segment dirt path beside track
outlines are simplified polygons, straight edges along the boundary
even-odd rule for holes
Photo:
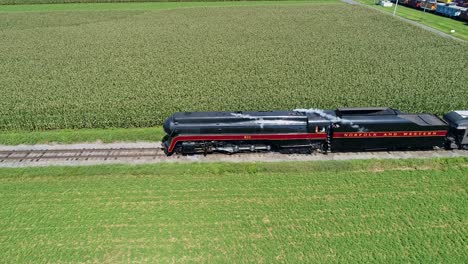
[[[174,155],[170,157],[166,157],[160,148],[160,143],[148,142],[140,142],[138,143],[119,143],[105,144],[101,143],[36,145],[0,146],[0,167],[63,166],[75,166],[109,164],[142,164],[159,163],[190,162],[267,162],[300,161],[344,160],[363,159],[395,159],[418,158],[455,157],[468,157],[468,151],[461,151],[457,150],[451,151],[440,150],[430,151],[365,152],[349,153],[333,153],[326,155],[318,153],[310,155],[300,154],[289,155],[276,153],[245,153],[230,155],[221,154],[197,155],[190,156]]]

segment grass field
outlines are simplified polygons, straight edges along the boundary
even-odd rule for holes
[[[434,28],[446,33],[450,34],[461,39],[468,40],[468,27],[465,22],[456,20],[451,18],[445,17],[432,13],[399,5],[397,8],[397,15],[420,23]],[[373,4],[378,1],[372,0],[357,0],[360,2],[378,9],[392,13],[393,13],[394,8],[387,8]],[[455,30],[455,32],[451,34],[451,30]]]
[[[6,131],[0,132],[0,145],[41,144],[60,143],[64,144],[90,142],[95,142],[100,141],[104,143],[121,142],[137,142],[141,141],[152,142],[160,142],[165,133],[161,127],[152,127],[148,128],[120,128],[98,129],[69,129],[45,131]]]
[[[2,11],[0,18],[0,69],[2,99],[0,103],[0,129],[5,131],[67,128],[150,127],[161,124],[162,120],[175,111],[210,110],[257,110],[305,108],[309,107],[330,108],[341,106],[390,106],[408,111],[442,112],[466,107],[465,97],[467,76],[465,72],[468,45],[443,38],[365,8],[336,3],[329,4],[305,3],[286,5],[249,6],[205,8],[181,8],[166,10],[150,10],[159,3],[145,3],[146,10],[113,10],[33,12]]]
[[[467,201],[468,159],[439,159],[435,160],[370,161],[254,164],[165,164],[146,166],[52,167],[37,169],[0,169],[0,247],[3,263],[41,262],[60,263],[92,262],[97,263],[132,262],[309,262],[384,262],[465,263],[467,258],[468,214]]]

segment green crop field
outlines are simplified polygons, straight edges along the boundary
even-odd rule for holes
[[[227,0],[0,0],[0,5],[4,4],[5,5],[12,5],[35,4],[50,4],[73,3],[121,3],[121,2],[125,3],[134,2],[138,3],[151,2],[160,2],[164,3],[169,2],[223,2]],[[247,1],[263,1],[261,0],[229,0],[232,1],[244,2]],[[275,1],[309,1],[307,0],[272,0]]]
[[[87,4],[85,10],[80,9],[80,5],[72,5],[66,12],[53,5],[15,7],[7,6],[0,7],[0,131],[70,128],[144,127],[159,125],[167,116],[176,111],[213,110],[259,110],[305,108],[332,108],[346,106],[389,106],[408,111],[441,113],[455,109],[466,108],[468,44],[444,38],[366,8],[338,3],[301,3],[266,5],[204,7],[158,10],[159,3],[146,3],[137,9],[135,4],[110,4],[108,11],[105,4]]]
[[[4,263],[72,263],[161,262],[270,263],[274,262],[337,263],[364,262],[387,263],[465,263],[468,258],[467,244],[468,230],[468,159],[457,159],[288,163],[227,164],[219,163],[197,164],[166,164],[143,166],[59,167],[18,169],[0,169],[0,249]]]

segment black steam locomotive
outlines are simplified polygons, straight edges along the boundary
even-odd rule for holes
[[[164,129],[167,134],[162,140],[164,152],[169,156],[174,153],[183,154],[190,154],[219,152],[228,154],[242,152],[276,151],[282,153],[311,153],[317,151],[324,153],[333,152],[362,151],[397,150],[419,150],[439,148],[452,149],[468,149],[468,111],[456,111],[446,114],[443,119],[431,114],[409,114],[390,108],[340,108],[335,110],[301,109],[290,111],[230,112],[191,112],[175,113],[164,122]]]

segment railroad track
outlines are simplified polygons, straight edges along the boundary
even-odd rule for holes
[[[80,160],[101,159],[105,160],[149,158],[158,158],[166,156],[160,148],[97,148],[95,149],[56,149],[34,150],[0,150],[0,162],[37,162],[45,160]]]
[[[468,151],[459,150],[447,151],[438,150],[428,151],[363,152],[349,153],[333,153],[328,155],[318,154],[307,155],[295,154],[288,155],[273,152],[263,153],[247,153],[230,155],[222,154],[211,154],[207,156],[199,155],[175,155],[168,158],[160,148],[153,145],[144,147],[138,146],[119,146],[119,144],[114,144],[114,146],[98,147],[90,146],[74,147],[66,146],[57,148],[45,146],[42,150],[35,146],[31,146],[27,149],[23,147],[14,149],[0,149],[0,167],[19,167],[61,165],[69,166],[78,165],[92,165],[118,163],[135,164],[169,162],[267,162],[290,161],[346,160],[357,159],[371,159],[376,158],[383,159],[406,158],[462,157],[468,157]]]

